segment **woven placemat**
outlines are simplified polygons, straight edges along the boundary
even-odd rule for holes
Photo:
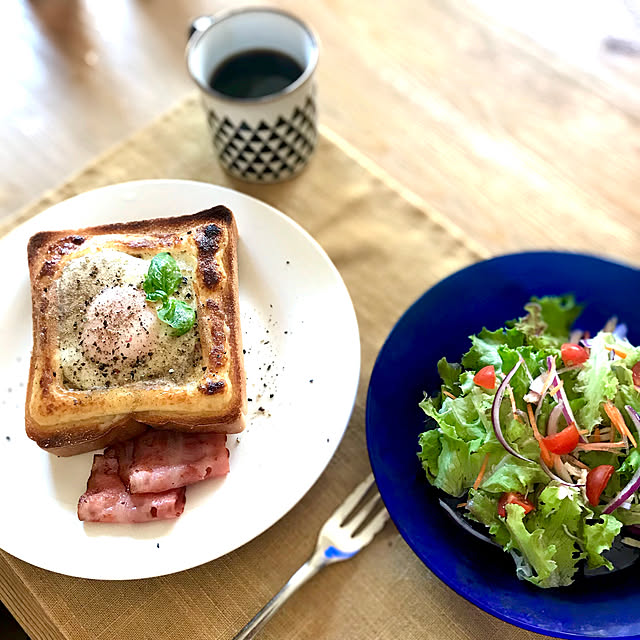
[[[323,129],[313,161],[296,180],[274,186],[252,186],[229,179],[214,162],[204,121],[196,97],[192,95],[174,110],[102,157],[59,188],[0,225],[2,232],[62,199],[105,184],[144,178],[184,178],[231,186],[274,205],[306,228],[327,251],[348,285],[357,312],[362,342],[362,372],[355,410],[339,450],[315,486],[289,514],[254,541],[220,559],[182,573],[148,580],[106,582],[77,579],[47,572],[0,552],[0,597],[34,639],[198,640],[231,638],[307,558],[314,545],[318,529],[332,511],[369,471],[364,432],[365,391],[373,363],[382,342],[402,311],[429,286],[463,266],[485,257],[485,252],[417,198],[398,185],[331,132]],[[454,640],[471,639],[514,640],[540,637],[500,622],[466,602],[434,577],[411,552],[391,523],[368,548],[352,560],[328,568],[297,593],[263,631],[266,639],[413,639]]]

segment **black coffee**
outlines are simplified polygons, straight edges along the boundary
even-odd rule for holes
[[[255,49],[242,52],[226,59],[213,71],[208,84],[217,92],[236,98],[257,98],[280,92],[300,77],[304,70],[293,58],[279,51],[264,49]]]

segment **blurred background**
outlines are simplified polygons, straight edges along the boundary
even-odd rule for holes
[[[370,0],[364,4],[349,0],[275,0],[271,3],[297,13],[319,32],[322,47],[319,74],[320,120],[395,178],[491,247],[495,233],[490,224],[494,209],[510,207],[515,214],[558,207],[558,216],[571,208],[556,200],[592,199],[595,210],[604,207],[603,198],[621,207],[636,208],[639,194],[635,166],[640,137],[634,124],[640,114],[640,29],[635,2],[620,0],[528,0]],[[193,88],[183,65],[187,28],[193,17],[243,3],[222,0],[13,0],[0,5],[0,35],[3,75],[0,128],[0,216],[16,210],[85,165],[92,158],[162,113]],[[526,230],[508,231],[513,249],[526,245]],[[581,181],[582,195],[566,185],[566,177]],[[617,216],[608,201],[603,215]]]

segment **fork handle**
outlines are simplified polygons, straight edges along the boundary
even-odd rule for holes
[[[245,626],[232,640],[250,640],[256,636],[263,626],[298,588],[322,569],[328,563],[323,554],[316,553],[296,571],[282,588]]]

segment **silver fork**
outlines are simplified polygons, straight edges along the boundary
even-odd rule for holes
[[[289,580],[284,586],[253,618],[234,638],[234,640],[249,640],[255,637],[262,627],[297,589],[327,565],[351,558],[367,545],[383,527],[389,516],[384,507],[363,527],[358,531],[365,519],[369,516],[380,499],[378,491],[357,510],[355,508],[375,482],[371,473],[343,502],[325,523],[319,533],[315,550],[312,555]]]

